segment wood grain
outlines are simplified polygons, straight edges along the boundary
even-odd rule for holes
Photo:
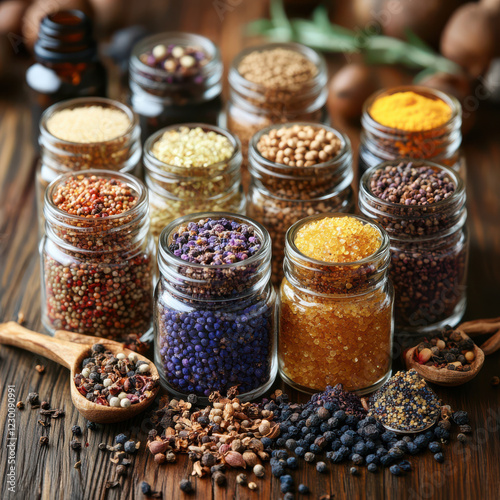
[[[167,499],[187,498],[177,488],[181,479],[190,476],[191,464],[182,456],[176,464],[157,466],[143,448],[134,456],[128,477],[120,479],[120,486],[106,490],[106,482],[117,480],[115,466],[109,460],[109,455],[98,450],[99,442],[111,443],[118,432],[125,431],[144,443],[149,426],[146,416],[137,417],[130,423],[107,425],[95,431],[85,430],[85,422],[71,404],[68,371],[52,362],[12,347],[0,346],[0,430],[2,442],[0,449],[1,498],[52,499],[141,499],[140,482],[147,481]],[[435,388],[444,401],[469,412],[475,431],[466,447],[458,443],[446,447],[446,464],[437,464],[429,454],[410,458],[414,471],[397,479],[386,470],[372,475],[363,468],[357,477],[349,476],[348,465],[330,466],[328,474],[318,475],[313,466],[304,463],[294,475],[296,484],[305,483],[312,489],[311,499],[329,493],[334,499],[496,499],[500,490],[499,465],[500,387],[490,387],[489,380],[494,375],[500,375],[500,352],[487,357],[484,367],[475,379],[459,388]],[[30,111],[18,83],[19,94],[0,92],[0,321],[16,319],[21,310],[30,329],[41,332],[38,241],[34,183],[35,156],[31,143]],[[464,149],[468,164],[468,203],[471,246],[468,286],[467,319],[498,316],[500,312],[500,145],[499,110],[489,103],[482,103],[475,130],[465,140]],[[268,3],[248,0],[216,2],[227,7],[222,23],[211,1],[155,2],[133,2],[130,18],[137,22],[149,22],[157,30],[173,29],[197,32],[208,36],[220,45],[226,70],[230,61],[242,46],[251,43],[244,36],[244,23],[264,15]],[[49,428],[38,425],[38,411],[27,409],[15,413],[17,485],[16,494],[7,492],[7,419],[9,386],[13,386],[16,400],[25,400],[29,392],[36,391],[54,407],[66,409],[65,418],[52,421]],[[210,480],[194,479],[197,499],[258,499],[281,498],[279,483],[266,469],[266,480],[257,480],[259,488],[255,493],[236,485],[234,472],[228,473],[228,486],[223,489],[211,484]],[[84,428],[83,449],[78,453],[70,449],[71,427],[76,423]],[[333,123],[348,133],[355,149],[359,143],[359,129],[340,123]],[[383,72],[388,83],[400,84],[401,76],[395,69]],[[49,447],[40,447],[38,443],[40,435],[49,435]],[[305,401],[306,397],[286,388],[292,399]],[[37,364],[46,365],[46,374],[40,374],[34,369]],[[82,463],[80,470],[72,467],[79,459]],[[27,61],[19,61],[22,71]],[[340,61],[333,58],[333,67]]]

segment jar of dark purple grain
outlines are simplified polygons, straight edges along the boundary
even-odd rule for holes
[[[216,390],[225,395],[231,388],[243,399],[255,398],[265,392],[272,384],[277,373],[276,348],[275,292],[270,282],[271,270],[271,244],[269,235],[263,226],[244,216],[221,212],[191,214],[177,219],[164,229],[160,236],[158,254],[158,263],[161,276],[155,292],[155,361],[164,387],[178,396],[184,396],[193,393],[205,399]]]
[[[447,167],[423,160],[404,159],[397,162],[386,162],[367,170],[361,178],[359,196],[359,208],[363,214],[378,221],[388,232],[391,243],[391,255],[390,276],[395,289],[395,321],[397,330],[424,332],[440,328],[447,324],[456,325],[463,316],[466,306],[466,286],[468,247],[466,196],[463,182],[457,173]]]

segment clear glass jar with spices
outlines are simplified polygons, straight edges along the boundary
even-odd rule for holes
[[[237,387],[241,399],[245,400],[257,397],[270,388],[277,373],[276,350],[276,295],[270,282],[271,266],[271,248],[269,235],[263,226],[248,218],[230,213],[217,212],[187,215],[174,221],[165,228],[160,236],[158,258],[160,277],[155,294],[155,361],[164,387],[179,397],[192,393],[206,399],[214,390],[226,394],[229,389]],[[236,255],[226,251],[224,238],[228,238],[229,244],[239,246]],[[206,239],[206,245],[201,243],[200,239]]]
[[[103,169],[138,175],[140,169],[142,152],[140,128],[136,114],[127,106],[111,99],[93,97],[72,99],[55,104],[45,111],[40,122],[39,142],[41,151],[36,174],[36,186],[40,231],[43,235],[44,226],[43,209],[45,191],[48,185],[61,174],[96,169]]]
[[[130,101],[133,108],[139,116],[144,140],[159,129],[172,125],[191,121],[217,125],[222,108],[221,98],[223,66],[217,46],[204,36],[179,32],[168,32],[141,39],[134,48],[130,60]]]
[[[385,161],[392,161],[402,157],[410,157],[430,160],[451,167],[465,179],[466,175],[466,165],[465,158],[460,148],[462,140],[462,114],[461,105],[455,97],[437,90],[418,86],[401,86],[380,91],[371,96],[365,103],[361,121],[362,127],[359,154],[359,167],[361,173]],[[385,104],[385,109],[378,113],[378,121],[372,115],[376,102]],[[399,102],[384,101],[382,100],[403,96]],[[438,102],[438,109],[428,109],[424,106],[433,106]],[[383,125],[382,120],[389,120],[393,126]]]
[[[116,340],[125,339],[128,334],[146,334],[152,330],[153,298],[154,244],[149,232],[149,209],[146,187],[132,175],[100,170],[89,170],[84,172],[63,174],[50,184],[45,193],[44,211],[47,229],[40,245],[42,294],[42,323],[51,334],[60,329]]]
[[[331,212],[349,212],[354,208],[353,192],[351,185],[353,177],[351,144],[347,136],[330,127],[301,122],[282,125],[273,125],[258,132],[251,139],[249,149],[249,171],[252,178],[248,193],[247,213],[266,227],[271,235],[273,250],[273,282],[278,285],[283,277],[283,261],[286,231],[297,221],[312,214]]]
[[[399,162],[385,162],[368,170],[360,180],[359,205],[361,213],[379,222],[388,232],[391,244],[391,263],[389,273],[395,289],[395,321],[397,330],[423,332],[430,331],[458,323],[464,314],[466,306],[466,285],[469,239],[466,224],[467,217],[465,188],[462,178],[450,168],[427,161],[410,159]],[[429,192],[424,205],[416,203],[415,197]],[[406,201],[401,185],[406,183],[410,187]],[[422,176],[418,179],[418,173],[408,173],[409,168],[422,169]],[[427,185],[417,186],[424,178],[432,175]],[[398,190],[393,197],[388,193],[395,185]],[[439,191],[434,191],[433,186],[438,186]]]
[[[251,137],[259,130],[273,124],[295,121],[308,121],[318,123],[325,123],[329,122],[326,108],[327,90],[327,70],[323,57],[314,50],[300,44],[292,43],[272,43],[244,49],[234,60],[229,70],[228,78],[230,91],[226,115],[228,129],[240,138],[245,156]]]
[[[389,261],[389,239],[383,228],[363,217],[343,214],[321,214],[306,218],[296,223],[287,231],[284,266],[285,276],[280,289],[279,350],[278,354],[280,375],[285,382],[300,390],[311,392],[323,391],[327,385],[342,383],[345,389],[363,394],[371,392],[383,384],[390,377],[393,333],[392,307],[394,294],[387,272]]]
[[[205,124],[189,123],[165,128],[152,135],[145,143],[144,154],[145,181],[148,186],[151,216],[151,232],[157,239],[165,226],[173,220],[181,216],[202,211],[223,211],[244,214],[246,202],[241,183],[241,171],[242,155],[239,139],[223,129]]]

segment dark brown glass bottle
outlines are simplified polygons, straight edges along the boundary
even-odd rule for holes
[[[92,22],[83,12],[76,10],[67,10],[47,15],[41,22],[38,37],[34,47],[36,63],[27,70],[26,77],[27,83],[31,90],[34,127],[38,131],[38,123],[43,111],[54,103],[70,98],[91,96],[106,97],[107,78],[105,69],[98,58],[97,45],[92,33]]]

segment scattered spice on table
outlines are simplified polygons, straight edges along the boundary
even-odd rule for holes
[[[39,442],[41,446],[48,446],[49,442],[49,438],[46,436],[42,436],[39,438]]]
[[[75,375],[74,381],[78,390],[86,399],[99,405],[126,408],[143,401],[152,396],[153,390],[159,383],[158,379],[152,377],[149,363],[145,361],[139,361],[134,352],[126,356],[123,352],[115,355],[101,344],[93,344],[89,357],[83,360],[81,372]]]
[[[39,364],[35,366],[35,370],[39,373],[41,374],[45,373],[45,366],[43,365],[39,365]]]

